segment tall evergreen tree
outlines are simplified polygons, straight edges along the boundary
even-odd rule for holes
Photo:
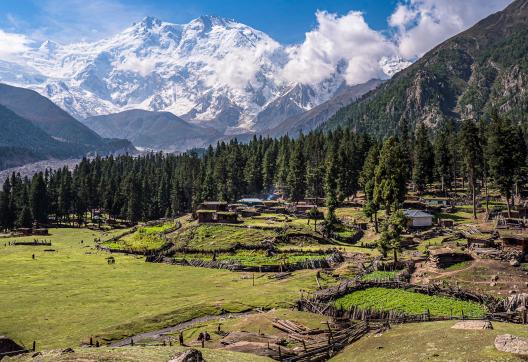
[[[434,164],[434,159],[433,148],[430,142],[427,128],[423,122],[418,127],[416,132],[413,156],[413,166],[412,179],[417,191],[421,193],[425,190],[426,186],[432,179]]]
[[[390,215],[392,210],[396,210],[403,201],[406,193],[406,177],[407,171],[403,153],[399,143],[395,138],[391,137],[384,142],[380,153],[379,162],[375,171],[375,181],[373,198],[375,203],[383,206],[387,215]]]
[[[482,163],[482,150],[481,143],[477,126],[472,120],[465,120],[462,124],[460,132],[460,144],[465,168],[468,178],[468,183],[470,187],[472,195],[473,214],[473,218],[477,219],[476,204],[476,196],[477,178],[480,167]]]

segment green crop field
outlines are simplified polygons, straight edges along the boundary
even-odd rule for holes
[[[23,246],[5,246],[3,241],[0,245],[0,335],[7,335],[27,345],[36,340],[39,348],[74,347],[91,336],[99,338],[117,339],[133,334],[172,325],[200,316],[228,311],[243,311],[257,307],[272,308],[278,306],[287,306],[298,297],[300,289],[316,289],[315,270],[296,271],[291,278],[280,280],[271,280],[266,277],[256,278],[254,288],[251,278],[243,273],[236,273],[220,270],[148,263],[144,262],[144,258],[114,254],[117,263],[109,265],[106,259],[110,254],[95,249],[94,238],[110,238],[101,233],[85,229],[62,229],[50,229],[51,236],[47,236],[56,252],[44,252],[45,247]],[[33,240],[32,236],[15,240]]]
[[[486,313],[485,307],[479,304],[473,302],[457,300],[457,299],[439,296],[431,296],[400,289],[370,288],[365,290],[356,291],[340,298],[335,301],[335,306],[347,309],[356,306],[363,308],[373,308],[379,310],[396,310],[410,314],[422,314],[428,309],[431,316],[449,316],[452,309],[453,315],[461,316],[462,310],[465,316],[480,317]]]
[[[360,279],[363,281],[372,281],[377,280],[394,279],[396,276],[397,272],[395,271],[375,271],[365,275]]]
[[[216,255],[216,261],[230,261],[241,265],[248,266],[277,265],[287,263],[294,263],[311,260],[323,259],[330,255],[318,254],[314,254],[299,252],[283,253],[279,253],[268,257],[265,251],[250,251],[242,250],[235,253],[220,253]],[[211,254],[195,253],[177,253],[173,258],[180,259],[194,259],[198,260],[211,261],[213,257]]]

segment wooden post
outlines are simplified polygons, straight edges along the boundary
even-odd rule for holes
[[[32,347],[32,351],[35,352],[36,350],[36,341],[33,341]]]
[[[304,339],[303,338],[302,342],[305,354],[307,351],[307,349],[306,344]]]
[[[204,348],[205,344],[205,338],[206,337],[202,338],[201,343],[201,347]]]
[[[134,341],[132,337],[131,340],[131,346],[134,346]]]
[[[255,286],[255,275],[253,272],[252,279],[252,285]]]
[[[282,356],[280,344],[278,349],[279,357],[279,361],[282,361]]]
[[[93,337],[90,337],[90,340],[89,345],[92,346],[93,346]]]

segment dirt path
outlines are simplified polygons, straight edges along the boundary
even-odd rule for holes
[[[217,315],[212,315],[195,318],[185,322],[169,327],[153,331],[143,333],[139,334],[111,343],[110,347],[121,347],[125,346],[130,345],[132,340],[136,343],[148,339],[159,339],[163,337],[168,334],[172,334],[186,329],[194,324],[206,322],[228,318],[243,317],[259,313],[259,311],[248,311],[250,312],[232,313],[228,313]]]

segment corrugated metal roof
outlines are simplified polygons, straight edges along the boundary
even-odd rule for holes
[[[416,210],[410,209],[408,210],[404,210],[404,215],[408,217],[414,218],[431,217],[432,219],[433,215],[430,214],[422,211],[420,210]]]

